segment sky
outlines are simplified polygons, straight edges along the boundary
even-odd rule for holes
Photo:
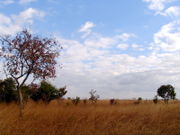
[[[102,99],[109,98],[131,99],[141,97],[147,99],[152,99],[156,94],[157,89],[162,85],[170,84],[174,86],[177,94],[177,98],[180,98],[180,0],[97,0],[0,0],[0,35],[13,35],[20,31],[24,28],[28,28],[32,33],[47,37],[55,37],[63,48],[60,57],[56,60],[58,61],[57,70],[57,77],[53,79],[48,79],[57,87],[62,87],[66,85],[68,90],[67,97],[74,97],[79,96],[82,98],[88,98],[90,89],[95,89]]]

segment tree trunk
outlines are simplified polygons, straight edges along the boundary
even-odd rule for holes
[[[19,116],[22,117],[23,117],[23,108],[24,110],[23,97],[22,92],[20,88],[18,88],[19,102],[19,106],[20,112]]]

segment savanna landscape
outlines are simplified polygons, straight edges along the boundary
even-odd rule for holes
[[[0,135],[180,135],[180,45],[180,0],[97,0],[0,0]]]

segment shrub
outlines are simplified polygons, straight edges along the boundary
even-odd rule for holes
[[[37,101],[41,100],[45,102],[45,103],[49,103],[52,100],[62,98],[67,92],[66,87],[65,87],[58,89],[56,88],[51,84],[45,81],[42,81],[39,87],[37,89],[37,87],[33,89],[32,90],[31,99],[34,99],[32,100]]]
[[[114,105],[118,103],[117,102],[115,99],[111,99],[109,100],[110,104],[110,105]]]
[[[140,97],[137,99],[138,100],[133,103],[136,104],[136,105],[141,103],[142,102],[142,98]]]
[[[15,81],[11,78],[8,78],[0,82],[0,101],[3,102],[9,103],[13,101],[17,101],[18,97],[17,96],[16,85]]]
[[[86,106],[87,102],[87,99],[83,99],[83,102]]]
[[[75,105],[78,105],[80,102],[80,97],[75,97],[77,98],[72,99],[72,103]]]
[[[156,95],[153,100],[154,104],[157,104],[158,102],[158,96]]]
[[[140,97],[138,97],[138,101],[141,102],[142,100],[142,98]]]

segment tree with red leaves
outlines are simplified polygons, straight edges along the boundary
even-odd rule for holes
[[[22,87],[30,76],[31,76],[35,79],[42,79],[51,78],[55,77],[55,65],[57,64],[56,59],[59,55],[58,43],[55,39],[51,38],[42,38],[38,36],[34,35],[32,35],[29,31],[25,29],[18,33],[14,36],[3,36],[0,38],[2,47],[1,57],[2,55],[5,71],[7,75],[12,77],[16,82],[17,86],[16,88],[18,92],[19,97],[20,109],[20,114],[22,117],[22,111],[24,106],[23,103],[23,98],[21,89]]]

